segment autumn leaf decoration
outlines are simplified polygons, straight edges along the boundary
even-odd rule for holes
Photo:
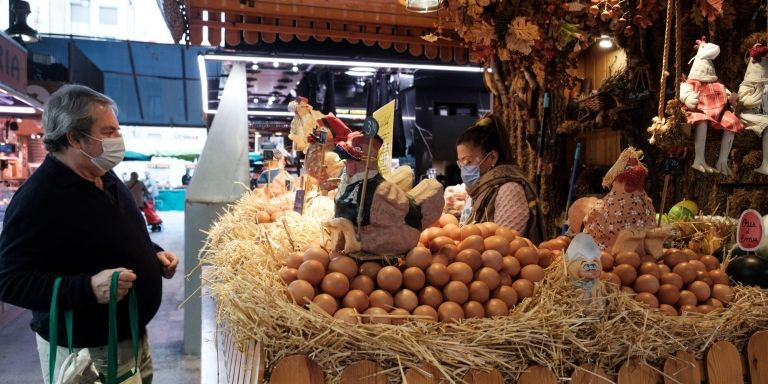
[[[508,29],[506,36],[506,44],[508,49],[512,51],[516,51],[526,55],[530,54],[535,41],[540,39],[540,34],[539,27],[535,24],[527,21],[525,17],[518,17],[513,20]]]

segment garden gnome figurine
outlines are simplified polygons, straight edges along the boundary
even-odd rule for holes
[[[601,251],[597,244],[590,235],[584,233],[580,233],[574,236],[567,249],[565,254],[566,270],[573,284],[584,290],[584,304],[590,304],[593,299],[597,297],[598,287],[600,282],[599,278],[602,272],[601,257]]]
[[[768,94],[765,90],[765,86],[768,80],[768,46],[758,43],[749,49],[746,60],[748,65],[743,80],[738,91],[739,103],[742,109],[739,116],[744,126],[749,130],[762,137],[762,162],[759,168],[755,169],[755,172],[768,175],[768,134],[766,134],[768,125]]]
[[[711,43],[707,43],[703,36],[702,40],[696,40],[697,55],[692,59],[693,63],[688,78],[681,84],[680,93],[680,98],[688,115],[688,123],[695,127],[695,156],[692,167],[700,172],[713,173],[719,172],[731,176],[728,160],[735,134],[743,131],[743,126],[737,116],[729,110],[729,102],[735,104],[737,95],[730,92],[723,84],[718,81],[713,62],[720,52],[719,46]],[[717,130],[722,130],[723,134],[719,156],[715,168],[710,167],[705,160],[705,147],[708,125]]]
[[[295,114],[290,126],[290,132],[288,136],[293,143],[294,150],[299,151],[304,151],[308,146],[308,135],[311,134],[316,126],[316,121],[324,116],[318,111],[313,110],[312,106],[308,104],[308,99],[300,96],[288,104],[288,110]]]

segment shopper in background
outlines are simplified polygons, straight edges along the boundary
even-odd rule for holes
[[[154,200],[157,199],[158,195],[159,195],[158,184],[152,179],[151,174],[149,171],[145,171],[145,178],[143,181],[149,192],[149,196]]]
[[[116,106],[111,99],[84,86],[66,85],[54,93],[46,103],[42,119],[45,146],[49,153],[39,168],[19,189],[6,212],[3,231],[0,235],[0,300],[33,310],[31,327],[37,334],[37,344],[44,381],[49,381],[48,313],[55,279],[61,276],[60,309],[74,311],[73,345],[77,350],[88,347],[96,370],[106,376],[107,372],[108,308],[110,280],[113,272],[119,272],[117,321],[119,346],[118,374],[122,375],[134,366],[128,314],[128,300],[122,300],[132,286],[137,293],[139,310],[139,367],[144,384],[151,383],[153,372],[146,326],[159,309],[162,292],[161,277],[170,278],[174,275],[178,261],[176,256],[151,242],[142,216],[129,190],[111,169],[124,158],[124,145],[116,115]],[[59,321],[56,372],[68,354],[64,322]]]
[[[494,115],[489,115],[482,118],[460,135],[457,141],[457,163],[460,168],[461,177],[472,200],[471,212],[469,222],[493,221],[500,225],[506,226],[516,230],[536,243],[544,240],[544,229],[543,220],[538,199],[529,182],[517,168],[511,164],[511,151],[507,132],[500,119]]]
[[[147,188],[142,181],[138,180],[138,174],[135,172],[131,172],[130,179],[126,184],[131,193],[136,204],[138,208],[143,209],[145,204],[144,202],[145,198],[149,196],[149,192]]]
[[[181,178],[181,182],[182,186],[188,186],[190,182],[192,177],[190,174],[190,170],[186,168],[185,173]]]

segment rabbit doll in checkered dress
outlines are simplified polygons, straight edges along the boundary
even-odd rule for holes
[[[732,174],[728,164],[728,159],[733,142],[735,134],[742,132],[744,128],[740,120],[730,109],[730,105],[735,104],[738,97],[736,93],[731,93],[723,84],[718,81],[713,62],[720,52],[719,46],[708,42],[704,37],[696,41],[697,55],[692,59],[693,63],[688,77],[682,82],[680,90],[680,99],[683,104],[688,116],[688,123],[695,127],[695,156],[692,167],[700,172],[713,173]],[[714,168],[709,166],[705,160],[705,146],[708,126],[718,130],[722,130],[723,134],[719,156]]]

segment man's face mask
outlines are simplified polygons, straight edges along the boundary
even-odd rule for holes
[[[113,168],[123,160],[125,152],[124,142],[122,136],[119,137],[99,139],[86,134],[91,139],[101,142],[102,148],[102,153],[98,156],[92,156],[84,151],[81,147],[80,151],[85,155],[90,158],[92,163],[104,171],[107,172]]]

